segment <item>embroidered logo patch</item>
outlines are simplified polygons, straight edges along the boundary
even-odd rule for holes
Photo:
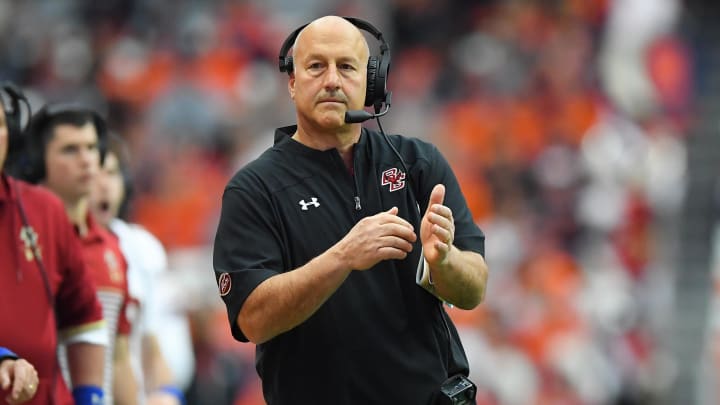
[[[27,261],[32,261],[36,257],[42,260],[42,255],[40,247],[38,245],[38,235],[32,227],[28,226],[23,226],[20,231],[19,238],[23,242],[25,250],[25,257]]]
[[[396,168],[392,168],[383,172],[381,176],[381,186],[389,185],[389,191],[391,192],[399,190],[405,187],[405,181],[404,181],[406,174]]]
[[[231,278],[229,274],[227,273],[222,273],[219,278],[218,283],[219,292],[221,297],[226,295],[230,292],[231,288]]]
[[[304,199],[299,201],[298,203],[303,211],[307,211],[309,206],[319,207],[321,205],[320,204],[317,197],[311,197],[310,201],[308,202],[307,203]]]
[[[111,279],[115,283],[119,283],[124,282],[124,275],[123,270],[121,267],[120,261],[113,250],[106,248],[103,255],[107,270]]]

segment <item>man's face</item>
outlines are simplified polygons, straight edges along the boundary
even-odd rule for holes
[[[45,159],[46,169],[45,185],[61,197],[65,202],[74,203],[81,199],[89,196],[93,182],[99,170],[100,157],[98,147],[98,137],[95,127],[91,122],[79,127],[68,124],[60,124],[55,127],[54,132],[46,147]]]
[[[93,184],[90,196],[90,208],[96,220],[106,227],[112,219],[116,217],[125,194],[125,189],[122,175],[117,157],[114,153],[108,152],[105,158],[102,166]]]
[[[300,123],[321,129],[335,129],[345,125],[344,115],[347,110],[363,109],[366,89],[368,49],[362,34],[353,27],[346,24],[324,25],[308,26],[298,39],[294,55],[294,73],[289,80],[289,89],[296,106]]]
[[[0,103],[0,170],[3,168],[7,154],[9,139],[7,124],[4,109]]]

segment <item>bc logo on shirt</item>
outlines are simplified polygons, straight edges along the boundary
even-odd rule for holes
[[[230,292],[231,288],[231,278],[229,274],[227,273],[222,273],[219,278],[218,283],[218,285],[220,296],[224,296],[228,294]]]
[[[391,192],[399,190],[404,188],[405,182],[405,173],[401,171],[396,168],[392,168],[383,172],[381,176],[381,186],[389,185],[389,191]]]

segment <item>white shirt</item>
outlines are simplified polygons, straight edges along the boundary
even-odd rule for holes
[[[113,219],[110,224],[110,229],[118,237],[121,249],[128,264],[128,283],[130,296],[137,300],[139,305],[133,308],[137,313],[127,315],[133,324],[130,342],[131,361],[140,389],[144,391],[142,369],[142,337],[149,334],[157,337],[162,353],[173,374],[175,385],[181,389],[185,389],[192,379],[194,366],[194,357],[188,322],[184,314],[175,309],[180,306],[169,299],[174,296],[173,290],[177,288],[177,283],[173,283],[167,268],[167,256],[164,248],[157,238],[140,225],[128,223],[119,219]]]

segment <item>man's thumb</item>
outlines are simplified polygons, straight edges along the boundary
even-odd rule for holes
[[[445,192],[445,188],[443,184],[438,184],[436,185],[435,185],[431,193],[428,205],[428,207],[430,207],[434,204],[443,204]]]
[[[388,213],[392,215],[398,215],[396,214],[400,211],[399,210],[396,206],[393,206],[390,210],[386,211]]]

